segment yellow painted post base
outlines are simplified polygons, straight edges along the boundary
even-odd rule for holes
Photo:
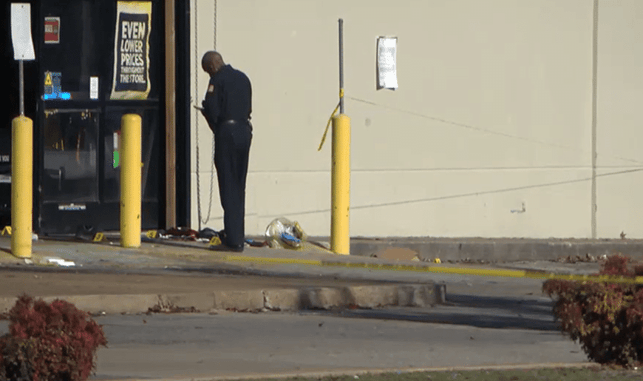
[[[12,196],[11,215],[11,253],[18,258],[30,258],[32,254],[32,224],[33,202],[32,194],[33,190],[33,121],[25,116],[20,116],[13,119],[12,124],[12,175],[11,192]]]
[[[340,114],[333,118],[332,127],[332,164],[331,185],[332,189],[331,198],[331,251],[337,254],[348,255],[350,251],[349,220],[350,194],[350,118],[344,114]]]
[[[140,116],[135,114],[127,114],[122,117],[121,126],[121,137],[122,141],[121,152],[121,171],[120,178],[121,182],[120,223],[121,246],[127,248],[138,248],[141,244],[141,157],[142,142],[141,127],[142,121]]]

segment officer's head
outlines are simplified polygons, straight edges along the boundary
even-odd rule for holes
[[[222,68],[225,64],[221,55],[221,54],[215,51],[209,51],[204,54],[202,61],[202,67],[204,71],[213,76],[218,70]]]

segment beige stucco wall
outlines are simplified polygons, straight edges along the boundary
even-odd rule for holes
[[[643,100],[643,47],[640,42],[640,37],[643,33],[643,25],[639,22],[643,17],[643,2],[636,0],[600,0],[599,5],[598,71],[597,84],[598,91],[597,114],[597,225],[599,237],[617,237],[623,230],[628,238],[643,237],[643,198],[640,193],[643,188],[643,150],[640,145],[643,140],[643,115],[640,110]]]
[[[193,0],[194,60],[199,61],[202,53],[213,47],[216,20],[216,46],[227,62],[247,73],[253,82],[253,122],[255,129],[248,180],[246,233],[261,234],[273,218],[283,216],[300,222],[309,235],[329,235],[330,213],[330,143],[317,150],[326,122],[338,99],[337,19],[344,19],[346,114],[352,118],[351,236],[592,237],[592,167],[593,1],[584,0],[487,0],[402,0],[397,2],[378,0],[216,0]],[[602,1],[600,11],[597,141],[597,201],[597,233],[615,238],[623,229],[631,236],[643,236],[635,221],[643,204],[630,187],[640,174],[599,176],[639,165],[643,158],[636,145],[637,129],[636,101],[643,84],[636,76],[641,49],[631,49],[641,26],[621,21],[622,13],[633,21],[643,8],[641,1]],[[377,36],[396,36],[399,90],[376,90],[375,57]],[[201,202],[203,214],[207,214],[211,164],[211,135],[203,118],[198,123]],[[211,219],[202,225],[217,229],[223,226],[216,188]],[[193,97],[201,97],[208,79],[195,65]],[[196,172],[192,174],[193,226],[197,226]],[[626,62],[625,73],[616,70]],[[198,128],[195,113],[192,132]],[[632,80],[623,88],[624,76]],[[625,99],[613,99],[624,91]],[[192,169],[196,169],[195,148]],[[616,159],[621,156],[638,162]]]

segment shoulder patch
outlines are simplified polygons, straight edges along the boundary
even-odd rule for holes
[[[210,93],[214,92],[215,87],[214,86],[213,84],[210,84],[208,88],[208,93]]]

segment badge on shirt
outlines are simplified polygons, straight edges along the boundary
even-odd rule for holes
[[[210,84],[208,88],[208,93],[213,93],[215,88],[213,84]]]

